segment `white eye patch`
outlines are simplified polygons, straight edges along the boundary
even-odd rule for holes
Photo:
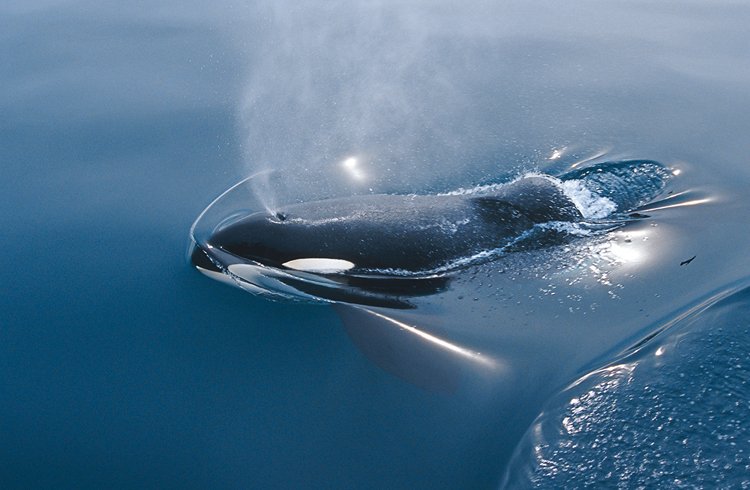
[[[299,258],[284,263],[283,266],[292,269],[300,271],[316,273],[332,273],[345,271],[354,268],[355,264],[349,261],[341,259],[321,258]]]

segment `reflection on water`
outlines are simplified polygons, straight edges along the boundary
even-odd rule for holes
[[[626,357],[582,377],[549,403],[527,433],[516,454],[505,481],[505,488],[578,488],[610,482],[612,487],[623,488],[668,486],[676,488],[701,486],[742,487],[749,485],[747,470],[750,465],[750,434],[745,423],[749,410],[746,396],[750,373],[746,361],[749,349],[750,290],[734,287],[707,299],[665,326],[659,335],[648,339]]]

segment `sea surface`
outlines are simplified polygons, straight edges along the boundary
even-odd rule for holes
[[[750,3],[738,1],[394,1],[121,2],[9,0],[0,7],[0,488],[639,488],[750,487],[750,173]],[[673,173],[662,197],[633,222],[597,235],[575,237],[564,244],[521,251],[466,267],[442,291],[413,300],[415,308],[394,313],[397,321],[487,359],[446,364],[458,381],[449,391],[425,389],[376,365],[342,327],[346,317],[329,306],[270,301],[199,275],[188,259],[191,224],[217,196],[247,176],[280,175],[282,180],[254,179],[248,197],[269,207],[319,198],[378,193],[450,193],[506,182],[527,172],[559,174],[590,165],[630,159],[658,160]]]

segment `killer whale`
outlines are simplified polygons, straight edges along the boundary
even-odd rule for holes
[[[332,304],[348,334],[363,354],[381,368],[413,384],[434,391],[454,391],[465,363],[482,363],[487,360],[428,332],[432,330],[406,311],[415,308],[410,300],[444,291],[461,268],[449,268],[464,258],[506,246],[507,250],[532,250],[556,242],[529,232],[548,223],[594,224],[608,229],[633,219],[644,219],[641,205],[653,201],[663,190],[671,173],[662,165],[646,159],[604,163],[570,171],[559,176],[529,175],[505,184],[461,192],[431,195],[396,195],[380,194],[321,200],[284,206],[272,211],[257,211],[237,213],[206,227],[199,237],[193,230],[192,265],[209,277],[266,297]],[[600,208],[592,214],[592,203]]]
[[[571,171],[558,176],[531,173],[505,184],[480,189],[475,192],[416,195],[376,194],[327,199],[283,206],[273,211],[255,211],[220,224],[200,243],[196,242],[191,258],[195,266],[215,279],[240,282],[240,286],[253,292],[270,293],[290,299],[349,303],[397,308],[410,308],[407,297],[433,294],[445,288],[453,268],[463,260],[504,248],[509,251],[542,247],[556,243],[556,233],[529,235],[531,230],[548,223],[589,223],[606,221],[605,226],[618,226],[625,219],[638,219],[637,206],[650,201],[662,191],[671,173],[662,165],[652,160],[627,160],[618,162],[607,162]],[[592,200],[603,210],[592,216],[590,210]]]
[[[234,256],[249,259],[272,267],[322,273],[377,271],[383,272],[404,271],[414,273],[433,270],[460,258],[502,245],[537,224],[552,221],[580,221],[582,215],[570,198],[566,196],[558,182],[548,177],[532,176],[519,179],[495,192],[478,196],[450,195],[366,195],[304,203],[281,208],[275,213],[255,213],[217,231],[211,239],[212,246]]]

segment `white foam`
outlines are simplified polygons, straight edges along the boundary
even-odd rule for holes
[[[601,219],[609,216],[617,210],[617,205],[610,199],[599,195],[589,190],[581,180],[574,180],[562,181],[552,176],[538,172],[528,172],[519,176],[515,179],[507,183],[478,186],[471,188],[462,188],[439,195],[480,195],[488,193],[496,192],[503,187],[514,183],[519,180],[532,177],[538,177],[546,179],[558,186],[575,205],[585,219]]]
[[[540,229],[546,229],[553,230],[575,236],[589,236],[593,234],[594,230],[579,223],[563,221],[553,221],[539,224],[535,226]]]
[[[286,221],[289,223],[293,223],[306,225],[317,226],[340,222],[344,222],[348,220],[352,220],[358,218],[359,214],[355,213],[355,214],[344,216],[339,216],[328,218],[315,219],[293,218],[288,218]]]
[[[609,216],[617,210],[617,205],[610,199],[599,195],[589,190],[581,180],[568,180],[560,183],[562,190],[571,200],[574,203],[585,219],[601,219]]]

